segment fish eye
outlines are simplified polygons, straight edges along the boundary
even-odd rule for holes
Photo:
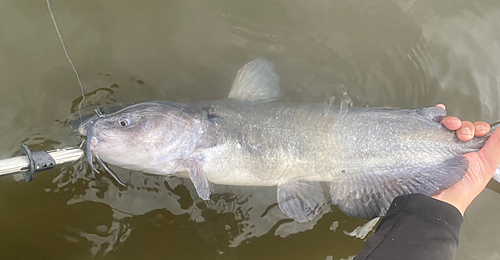
[[[121,117],[118,120],[119,125],[123,127],[126,127],[130,125],[130,118],[125,116]]]

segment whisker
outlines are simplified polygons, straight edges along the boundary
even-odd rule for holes
[[[92,170],[92,174],[97,183],[99,183],[98,179],[97,181],[96,173],[100,173],[99,172],[95,167],[93,164],[93,157],[92,159],[93,154],[90,149],[90,146],[92,135],[91,129],[90,128],[87,132],[87,138],[85,141],[86,146],[86,150],[87,160]],[[83,142],[82,143],[83,145]]]
[[[95,109],[95,112],[97,116],[98,117],[100,118],[105,116],[97,109]]]
[[[99,182],[96,176],[96,173],[100,173],[96,170],[95,171],[95,167],[91,162],[90,164],[92,169],[92,173],[93,177],[99,185]]]
[[[87,160],[92,170],[92,174],[94,179],[95,179],[98,184],[99,182],[96,176],[96,173],[100,173],[99,172],[95,167],[93,164],[92,156],[93,156],[92,152],[89,150],[87,150]]]
[[[115,179],[118,183],[124,187],[126,187],[126,185],[120,180],[119,179],[116,174],[111,171],[104,163],[97,154],[95,157],[100,165]]]
[[[92,136],[90,132],[91,131],[88,131],[86,143],[87,160],[93,172],[99,173],[98,171],[93,164],[92,156],[93,154],[90,149],[90,145]],[[95,178],[95,175],[94,176]]]

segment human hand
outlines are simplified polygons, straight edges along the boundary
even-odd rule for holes
[[[469,153],[464,155],[469,161],[468,170],[462,179],[451,187],[432,197],[438,200],[446,202],[456,207],[463,216],[466,209],[485,187],[494,174],[500,163],[500,129],[492,134],[487,142],[480,151]],[[440,121],[444,126],[450,130],[455,130],[459,139],[463,141],[469,141],[475,136],[484,136],[488,134],[491,129],[490,125],[484,122],[477,122],[473,123],[468,121],[462,121],[455,117],[449,116]],[[436,105],[445,109],[443,104]]]

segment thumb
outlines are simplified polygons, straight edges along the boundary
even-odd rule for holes
[[[484,165],[484,170],[493,173],[498,167],[500,163],[500,129],[497,129],[489,138],[485,145],[483,147],[478,153],[479,156]]]

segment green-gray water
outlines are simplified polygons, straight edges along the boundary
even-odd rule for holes
[[[70,56],[80,74],[87,96],[82,105],[84,116],[96,109],[151,100],[192,101],[225,97],[240,66],[262,55],[274,60],[282,80],[284,100],[294,102],[322,102],[342,93],[344,85],[355,106],[389,106],[413,108],[445,103],[450,114],[469,120],[484,120],[491,123],[500,120],[500,1],[412,1],[408,0],[380,1],[200,1],[69,1],[52,0],[52,8]],[[99,174],[95,180],[84,161],[37,174],[31,184],[11,177],[0,178],[0,259],[346,259],[355,255],[365,242],[346,234],[366,221],[347,217],[335,207],[308,225],[287,220],[275,203],[275,191],[271,188],[250,188],[220,187],[212,202],[205,202],[198,198],[189,180],[148,175],[113,168],[128,187],[122,188],[106,174]],[[29,144],[32,149],[49,149],[78,145],[82,140],[71,126],[71,120],[78,120],[78,105],[82,97],[76,78],[65,56],[51,20],[45,1],[0,1],[0,159],[17,154],[21,141]],[[467,211],[461,235],[461,248],[456,259],[498,259],[500,255],[500,225],[497,220],[500,210],[500,185],[492,182]]]

